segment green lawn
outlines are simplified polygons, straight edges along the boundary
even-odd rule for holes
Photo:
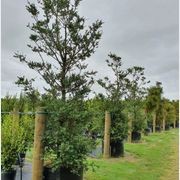
[[[84,180],[162,180],[160,179],[167,180],[178,180],[178,129],[172,129],[172,130],[164,132],[152,134],[143,138],[141,143],[132,144],[128,143],[125,144],[125,158],[112,158],[107,160],[101,159],[89,159],[89,161],[95,162],[98,167],[95,172],[90,170],[84,175]]]

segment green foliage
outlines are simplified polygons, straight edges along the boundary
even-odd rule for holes
[[[172,103],[175,108],[176,113],[175,111],[176,114],[176,120],[178,123],[179,119],[179,100],[176,100],[172,101]]]
[[[40,101],[47,106],[48,112],[59,112],[57,113],[50,113],[44,140],[45,140],[45,151],[47,155],[52,154],[55,159],[52,161],[52,166],[56,168],[60,166],[69,167],[74,171],[78,172],[81,167],[85,167],[84,163],[88,152],[92,144],[92,138],[85,134],[89,131],[91,120],[91,116],[85,106],[83,100],[89,93],[94,82],[93,77],[96,73],[95,71],[88,71],[85,60],[93,54],[98,46],[102,33],[101,28],[103,24],[101,20],[97,20],[89,26],[85,26],[85,18],[80,16],[78,13],[78,7],[80,3],[80,0],[38,0],[34,3],[28,2],[26,8],[32,17],[34,22],[27,27],[33,32],[30,36],[31,43],[27,46],[35,53],[39,54],[39,59],[35,60],[31,60],[21,53],[15,53],[14,57],[19,59],[19,61],[25,64],[30,68],[38,72],[42,79],[48,85],[44,88],[46,93],[40,97]],[[25,93],[32,101],[38,97],[36,92],[32,85],[34,79],[29,80],[24,77],[18,77],[17,85],[23,86]]]
[[[127,137],[128,130],[127,117],[123,112],[122,106],[120,102],[119,104],[117,104],[112,108],[110,112],[111,112],[111,140],[116,141],[121,141]]]
[[[21,77],[18,77],[18,80],[14,83],[16,84],[20,87],[23,87],[23,90],[25,94],[24,94],[22,98],[23,100],[25,99],[27,104],[28,101],[29,103],[29,104],[32,108],[32,110],[35,110],[35,106],[36,107],[38,106],[38,102],[40,99],[40,95],[38,91],[38,90],[33,87],[33,83],[35,80],[36,79],[27,80],[29,79],[25,78],[25,76]],[[21,95],[20,98],[21,100]]]
[[[64,100],[68,97],[72,97],[84,98],[90,90],[89,86],[94,82],[92,77],[96,72],[86,70],[87,65],[84,61],[93,54],[98,46],[102,33],[101,28],[103,24],[101,20],[98,20],[88,27],[85,26],[85,18],[80,16],[78,13],[79,0],[70,1],[68,0],[42,0],[35,3],[28,2],[26,9],[31,15],[34,23],[27,25],[32,32],[33,33],[29,37],[32,43],[28,45],[31,50],[39,55],[39,60],[36,61],[29,59],[24,55],[20,53],[15,53],[14,57],[18,58],[20,62],[25,63],[29,68],[34,70],[39,73],[43,80],[47,83],[48,87],[43,88],[49,93],[56,97],[60,97]],[[27,84],[31,84],[33,79],[28,81],[25,77],[19,77],[18,84],[24,86],[24,89],[32,87]]]
[[[159,86],[161,85],[157,83],[156,86],[152,86],[152,87],[148,89],[148,94],[146,100],[146,111],[149,112],[158,111],[159,106],[160,104],[161,98],[163,91],[161,86]]]
[[[89,112],[92,116],[92,122],[90,126],[90,131],[96,135],[98,135],[96,134],[100,135],[102,138],[104,134],[104,123],[105,113],[107,104],[106,100],[107,101],[103,95],[100,94],[96,96],[92,99],[87,100],[85,103]]]
[[[156,115],[156,120],[157,124],[161,124],[162,118],[161,120],[162,116],[162,114],[161,116],[163,109],[162,111],[162,106],[164,106],[160,103],[162,103],[162,99],[163,87],[162,89],[161,84],[162,83],[158,82],[157,81],[156,86],[153,86],[148,89],[148,95],[146,97],[145,107],[146,113],[148,116],[151,117],[151,123],[152,121],[152,117],[152,113],[155,113]],[[151,114],[151,115],[149,115],[147,114]]]
[[[126,94],[126,85],[128,72],[123,70],[122,69],[122,64],[121,57],[119,57],[116,55],[111,53],[107,56],[109,56],[110,60],[106,60],[107,64],[111,69],[116,80],[112,81],[107,77],[103,77],[105,78],[103,79],[98,80],[99,85],[101,85],[106,91],[107,98],[106,103],[106,110],[110,111],[111,112],[113,116],[112,117],[113,121],[111,132],[111,138],[114,140],[123,140],[127,135],[127,119],[126,119],[124,114],[123,113],[124,107],[121,101],[122,101],[123,96]]]
[[[92,118],[86,107],[82,101],[67,101],[65,102],[61,100],[51,100],[53,101],[48,101],[46,105],[48,112],[50,112],[46,126],[45,136],[44,134],[45,152],[46,156],[51,155],[53,158],[51,164],[52,167],[56,169],[60,167],[66,167],[71,169],[75,172],[78,173],[82,166],[85,170],[87,168],[86,159],[87,154],[91,151],[92,147],[94,147],[95,143],[92,137],[88,133]]]
[[[21,126],[22,129],[23,127],[23,138],[21,146],[19,149],[20,149],[20,152],[25,152],[32,147],[34,138],[34,122],[35,118],[34,115],[32,115],[28,114],[28,109],[27,105],[24,109],[24,113],[27,113],[27,114],[25,114],[20,117],[19,126]]]
[[[119,57],[116,55],[111,53],[107,56],[109,56],[110,60],[107,59],[106,61],[108,66],[109,66],[112,71],[113,74],[115,78],[115,80],[113,81],[110,80],[109,77],[104,77],[104,79],[99,79],[98,81],[99,85],[103,87],[106,91],[107,98],[113,102],[116,102],[122,99],[123,95],[125,95],[126,91],[125,82],[126,84],[126,78],[129,72],[122,70],[122,62],[121,57]]]
[[[2,124],[1,122],[2,131],[1,135],[2,135],[2,147],[1,151],[2,163],[2,167],[3,171],[7,171],[13,168],[13,164],[14,166],[17,159],[17,157],[19,152],[26,152],[27,149],[31,147],[33,142],[34,123],[34,117],[31,115],[19,115],[19,118],[17,118],[13,119],[13,114],[5,115],[3,113],[2,118]],[[31,110],[31,107],[27,100],[28,100],[25,96],[21,94],[19,98],[15,96],[8,96],[8,95],[3,98],[2,99],[2,103],[1,107],[2,111],[8,112],[12,112],[14,108],[21,112],[28,112],[28,110]]]
[[[7,94],[4,98],[1,98],[1,112],[8,112],[12,111],[15,106],[16,103],[17,105],[17,97],[15,96],[11,96]]]
[[[127,112],[132,121],[132,130],[135,131],[141,131],[145,126],[146,122],[145,113],[143,112],[144,106],[143,98],[147,92],[147,88],[145,86],[151,81],[146,81],[146,77],[144,75],[144,68],[135,66],[131,68],[128,68],[128,77],[126,80],[126,86],[127,90],[126,97],[126,104]]]
[[[19,151],[20,153],[21,148],[24,138],[24,130],[20,125],[19,127],[18,122],[14,121],[12,117],[13,116],[6,115],[4,121],[2,124],[1,139],[1,160],[2,170],[5,171],[9,171],[13,169],[13,165],[15,165],[18,155]]]
[[[173,102],[169,102],[166,107],[166,123],[169,125],[173,123],[175,120],[176,122],[176,110],[172,103]]]

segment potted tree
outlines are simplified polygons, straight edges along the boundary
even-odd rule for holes
[[[127,122],[127,117],[123,114],[122,105],[119,104],[119,107],[116,103],[116,105],[111,111],[111,140],[110,138],[111,155],[113,157],[123,157],[124,155],[124,140],[127,136],[128,127]]]
[[[2,166],[1,176],[2,180],[14,180],[15,178],[16,172],[16,168],[15,163],[16,165],[17,156],[19,152],[19,148],[21,144],[23,141],[23,130],[16,121],[14,121],[12,117],[9,115],[10,116],[5,116],[4,121],[2,124],[1,141],[1,168]]]
[[[46,164],[45,171],[44,176],[45,174],[45,180],[49,178],[46,176],[58,176],[62,180],[72,180],[70,179],[77,180],[81,180],[83,177],[83,170],[87,170],[87,163],[86,159],[87,155],[92,149],[94,145],[94,138],[90,137],[85,133],[88,129],[89,125],[91,122],[91,116],[88,112],[85,105],[82,101],[68,101],[64,102],[60,100],[51,100],[46,106],[49,111],[56,110],[54,111],[58,113],[48,115],[50,119],[54,121],[47,121],[45,134],[44,135],[45,157],[45,162],[47,158],[50,163]],[[54,174],[52,173],[54,170]]]
[[[144,68],[142,67],[135,66],[131,68],[129,68],[127,69],[128,73],[128,77],[126,80],[126,87],[127,91],[126,96],[126,107],[128,112],[130,116],[130,119],[132,123],[132,128],[131,126],[132,131],[131,136],[132,134],[131,140],[135,142],[138,142],[141,138],[141,133],[145,126],[145,114],[143,108],[144,110],[144,101],[143,99],[146,93],[146,84],[150,82],[151,81],[147,81],[145,76],[144,73]]]
[[[127,131],[128,127],[126,115],[125,117],[124,112],[124,106],[122,103],[122,99],[125,93],[126,93],[125,84],[127,75],[127,71],[123,70],[122,69],[122,65],[121,58],[114,54],[111,53],[108,55],[110,59],[106,60],[107,64],[111,69],[115,78],[114,79],[116,80],[112,81],[108,78],[110,77],[104,77],[104,79],[102,79],[98,80],[99,85],[103,87],[106,91],[106,99],[107,97],[106,104],[106,110],[110,111],[111,113],[111,117],[112,121],[111,126],[111,138],[110,142],[111,148],[111,155],[112,157],[116,157],[123,156],[124,154],[123,141],[127,135]]]
[[[32,51],[38,54],[39,59],[32,60],[32,59],[20,53],[15,53],[14,57],[18,59],[22,63],[26,64],[29,68],[34,70],[39,73],[46,85],[44,86],[45,94],[41,99],[45,99],[48,94],[51,98],[47,104],[48,106],[51,101],[56,103],[52,105],[51,112],[59,112],[56,114],[51,114],[49,119],[45,136],[45,152],[55,155],[55,159],[52,163],[53,169],[69,168],[77,173],[84,167],[84,163],[88,150],[90,137],[84,136],[88,123],[88,118],[90,117],[85,109],[83,100],[89,93],[94,82],[93,77],[96,73],[95,71],[88,71],[86,59],[90,57],[98,46],[102,33],[101,27],[103,23],[99,19],[87,27],[85,24],[85,18],[80,16],[78,12],[78,8],[81,1],[79,0],[70,1],[66,0],[55,1],[48,0],[44,1],[28,2],[26,8],[33,19],[33,23],[28,25],[29,29],[33,32],[29,37],[31,42],[28,46]],[[36,100],[36,95],[35,90],[32,86],[34,79],[29,80],[24,77],[18,77],[17,85],[22,85],[26,93],[32,95],[31,98]],[[55,107],[55,104],[60,106]]]

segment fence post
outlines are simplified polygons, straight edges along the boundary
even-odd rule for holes
[[[44,132],[45,128],[45,124],[47,116],[47,115],[46,111],[44,107],[41,107],[37,109],[35,120],[34,140],[33,158],[32,171],[32,180],[42,180],[43,176],[43,150],[44,150],[43,146],[42,139]]]
[[[165,131],[165,115],[163,118],[163,131]]]
[[[14,123],[17,127],[19,124],[19,109],[16,107],[14,107],[12,113]]]
[[[132,120],[129,114],[128,117],[128,142],[131,143],[132,139]]]
[[[103,157],[105,158],[109,158],[110,156],[110,134],[111,120],[110,112],[106,111],[105,114],[105,124],[104,139],[104,153]]]
[[[173,125],[174,128],[176,128],[176,120],[174,120]]]
[[[154,112],[153,117],[153,133],[157,132],[156,131],[156,112]]]

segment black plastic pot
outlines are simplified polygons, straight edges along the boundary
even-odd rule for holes
[[[160,126],[156,126],[155,129],[156,132],[161,132],[161,127]]]
[[[1,175],[1,180],[15,180],[16,172],[16,170],[11,170],[13,171],[3,172],[2,170]]]
[[[59,170],[53,171],[52,168],[48,167],[44,167],[43,172],[43,180],[60,180],[60,171]]]
[[[170,130],[170,125],[165,125],[165,130]]]
[[[44,167],[43,174],[43,180],[83,180],[83,171],[82,169],[79,173],[79,175],[72,173],[70,169],[68,168],[62,167],[59,169],[55,171],[52,170],[52,168],[46,167]]]
[[[110,142],[111,152],[111,157],[123,157],[124,155],[124,144],[123,140],[118,140],[120,141],[112,141]]]
[[[78,174],[78,175],[71,172],[71,169],[65,167],[61,167],[60,170],[60,180],[83,180],[83,167]]]
[[[148,136],[151,132],[151,128],[145,128],[144,131],[144,135]]]
[[[176,128],[179,128],[179,122],[176,121]]]
[[[26,153],[24,152],[20,152],[17,157],[16,164],[14,165],[19,165],[24,162],[26,155]]]
[[[141,137],[141,133],[136,131],[133,131],[132,134],[132,142],[136,142],[140,141]]]

